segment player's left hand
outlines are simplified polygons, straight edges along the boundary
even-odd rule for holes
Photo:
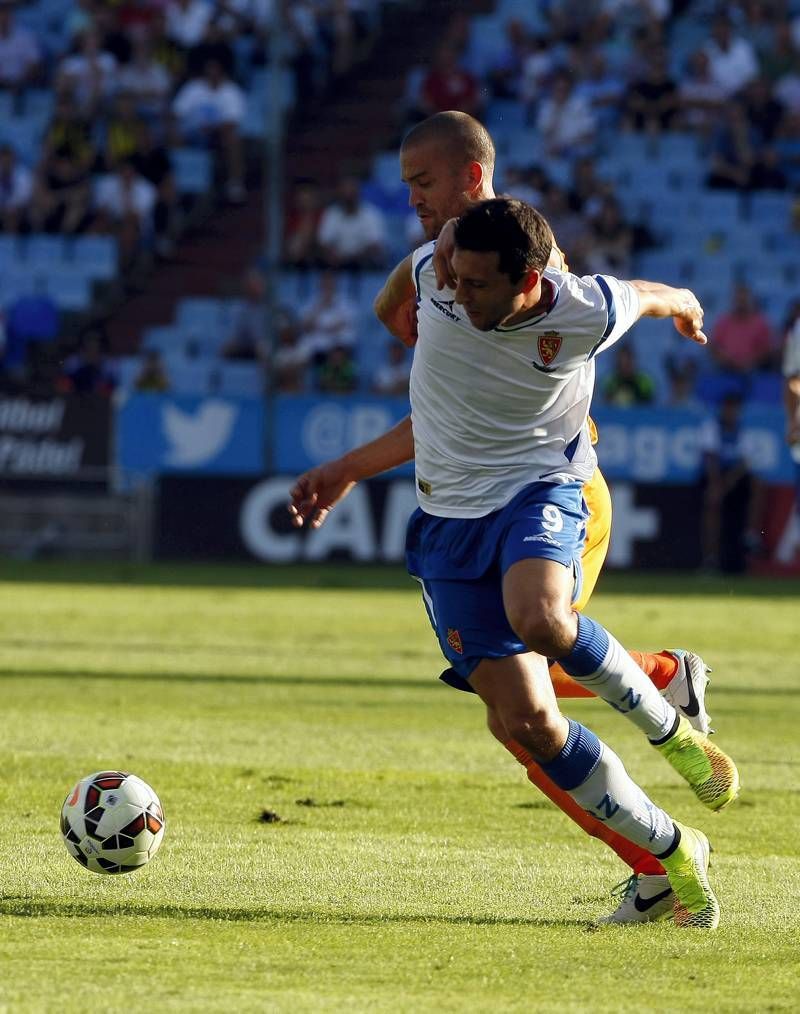
[[[346,472],[340,458],[311,469],[298,477],[290,492],[290,501],[288,509],[295,527],[303,527],[320,528],[331,509],[347,495],[356,483]]]
[[[436,241],[433,257],[433,265],[437,282],[437,288],[440,290],[446,287],[451,289],[455,289],[457,282],[452,270],[451,260],[455,247],[455,227],[456,219],[452,218],[445,223]]]
[[[688,289],[683,291],[684,298],[680,308],[680,312],[673,317],[674,324],[680,334],[699,344],[706,344],[708,339],[702,329],[704,313],[702,307],[694,294]]]

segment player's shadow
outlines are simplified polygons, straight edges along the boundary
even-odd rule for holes
[[[438,924],[476,926],[584,927],[592,921],[588,918],[509,917],[490,915],[450,915],[435,913],[343,912],[339,913],[321,910],[297,910],[263,907],[233,908],[221,906],[139,905],[120,902],[106,903],[98,901],[62,902],[16,895],[0,896],[0,915],[28,918],[103,918],[126,917],[159,918],[239,923],[259,923],[373,926],[392,924]]]

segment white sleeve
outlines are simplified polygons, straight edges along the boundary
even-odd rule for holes
[[[323,245],[334,245],[337,237],[338,229],[338,212],[335,205],[330,205],[323,213],[319,221],[317,237],[318,241]]]
[[[10,203],[10,207],[15,208],[22,207],[30,200],[33,189],[33,178],[31,173],[24,167],[18,167],[15,181],[16,185],[12,193],[12,198]]]
[[[378,208],[369,205],[367,209],[368,212],[365,236],[369,242],[378,245],[384,245],[386,240],[385,225],[385,221],[382,214]]]
[[[431,262],[435,248],[435,242],[431,241],[417,248],[412,254],[412,272],[415,289],[419,298],[421,296],[420,285],[420,273],[427,263]]]
[[[617,279],[608,275],[595,275],[594,278],[602,292],[606,303],[607,319],[607,326],[605,334],[607,345],[611,345],[626,333],[639,319],[640,305],[638,293],[631,283]]]
[[[232,82],[225,90],[223,100],[223,104],[226,122],[232,122],[237,125],[241,124],[245,114],[245,105],[244,94],[240,88]]]
[[[800,375],[800,320],[792,328],[787,336],[783,356],[782,368],[783,376],[788,378]]]
[[[698,447],[702,454],[718,454],[720,445],[718,423],[713,419],[707,419],[701,426],[698,432]]]
[[[182,118],[187,116],[192,112],[195,107],[198,90],[194,81],[189,81],[180,89],[174,99],[172,108],[175,115]]]

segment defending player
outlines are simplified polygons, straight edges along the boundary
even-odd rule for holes
[[[565,670],[635,722],[709,807],[717,810],[735,797],[739,779],[734,765],[674,710],[605,629],[572,609],[581,583],[580,553],[587,515],[582,487],[597,463],[587,427],[596,351],[615,342],[640,316],[673,317],[683,334],[702,342],[702,311],[691,293],[652,283],[621,283],[609,277],[580,278],[546,268],[552,244],[550,228],[535,210],[519,202],[499,198],[475,205],[458,222],[453,267],[459,281],[451,305],[441,302],[431,265],[432,247],[413,255],[420,335],[411,376],[412,418],[419,507],[408,524],[407,555],[409,569],[422,583],[426,606],[443,651],[455,671],[485,702],[504,741],[517,743],[579,805],[662,862],[676,897],[674,912],[678,925],[712,928],[718,924],[718,906],[707,880],[708,844],[702,833],[676,824],[635,786],[614,754],[583,727],[560,716],[547,672],[546,658],[558,659]],[[302,480],[292,492],[297,521],[321,522],[320,509]],[[554,354],[541,339],[559,339]]]

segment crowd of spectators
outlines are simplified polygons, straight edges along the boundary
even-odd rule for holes
[[[708,0],[607,0],[589,6],[579,0],[551,0],[519,6],[519,16],[507,20],[504,38],[491,50],[470,29],[468,19],[456,14],[426,66],[410,69],[398,132],[439,109],[459,108],[488,121],[491,130],[515,131],[500,160],[499,187],[538,205],[551,223],[573,271],[630,276],[640,252],[657,247],[663,238],[626,198],[625,187],[598,173],[598,163],[624,134],[657,140],[675,131],[696,138],[701,182],[711,191],[726,190],[744,194],[767,190],[789,193],[800,189],[800,5],[786,0],[739,0],[725,5]],[[285,259],[290,267],[386,267],[396,254],[396,206],[373,206],[365,196],[357,197],[357,181],[348,178],[335,191],[316,180],[297,181],[287,217]],[[742,374],[756,370],[774,371],[780,355],[780,326],[759,309],[758,285],[717,294],[722,304],[730,296],[730,308],[709,321],[716,350],[698,370],[697,360],[670,357],[664,366],[668,389],[662,392],[652,378],[634,391],[627,380],[610,399],[615,403],[642,402],[645,387],[655,401],[677,405],[695,405],[699,373],[715,369],[729,377],[738,391]],[[418,221],[409,214],[402,231],[409,249],[422,241]],[[521,110],[512,127],[491,115],[498,103]],[[648,362],[634,366],[634,376],[647,377]]]
[[[629,275],[640,252],[659,242],[619,187],[598,172],[598,159],[623,134],[658,137],[676,130],[693,133],[703,145],[707,187],[742,192],[795,189],[800,183],[800,7],[789,0],[747,0],[721,5],[708,0],[606,0],[588,6],[579,0],[536,0],[507,21],[504,39],[478,53],[469,18],[456,13],[426,65],[410,70],[403,107],[397,111],[397,131],[441,108],[460,108],[491,122],[496,103],[512,104],[520,111],[518,135],[503,159],[499,186],[543,208],[574,271]],[[333,77],[347,73],[374,26],[375,3],[365,0],[133,0],[117,4],[81,0],[65,18],[61,49],[0,5],[0,87],[21,112],[31,91],[49,90],[53,103],[35,161],[10,143],[0,143],[0,228],[8,232],[98,233],[115,236],[124,268],[148,250],[169,257],[182,224],[183,208],[172,165],[175,146],[199,146],[214,153],[220,198],[237,204],[247,197],[246,153],[242,133],[248,90],[264,62],[274,13],[280,4],[297,101],[309,105]],[[410,215],[397,230],[398,209],[372,200],[363,180],[344,173],[338,180],[299,180],[287,197],[284,266],[323,271],[319,291],[305,310],[284,308],[278,349],[268,349],[262,304],[265,281],[255,271],[244,280],[235,326],[220,353],[225,359],[257,361],[274,372],[282,389],[392,390],[391,358],[378,378],[359,375],[357,307],[350,306],[334,272],[386,270],[398,252],[398,236],[406,236],[408,249],[420,241],[419,223]],[[730,309],[714,324],[719,370],[738,376],[753,368],[773,370],[779,357],[777,328],[759,309],[752,288],[747,298],[738,289]],[[670,403],[692,403],[696,364],[669,361]],[[677,55],[675,26],[689,19],[707,27]],[[625,381],[611,400],[642,401]],[[645,362],[633,365],[634,377],[648,373]],[[399,356],[398,377],[407,366]]]
[[[247,198],[248,174],[244,128],[249,90],[261,89],[276,13],[281,15],[284,28],[282,48],[291,72],[294,101],[308,108],[341,76],[351,71],[363,45],[375,34],[378,0],[176,0],[81,0],[70,7],[55,33],[46,2],[36,19],[13,3],[0,3],[0,96],[13,119],[0,124],[0,232],[14,235],[43,234],[70,236],[85,233],[115,237],[123,280],[155,257],[170,258],[181,233],[190,199],[179,192],[174,169],[174,148],[197,147],[209,151],[214,163],[214,185],[219,200],[238,205]],[[23,382],[5,355],[0,372],[7,385]],[[380,244],[379,236],[366,254],[373,257]],[[325,246],[334,257],[335,241]],[[11,317],[10,305],[0,309]]]

